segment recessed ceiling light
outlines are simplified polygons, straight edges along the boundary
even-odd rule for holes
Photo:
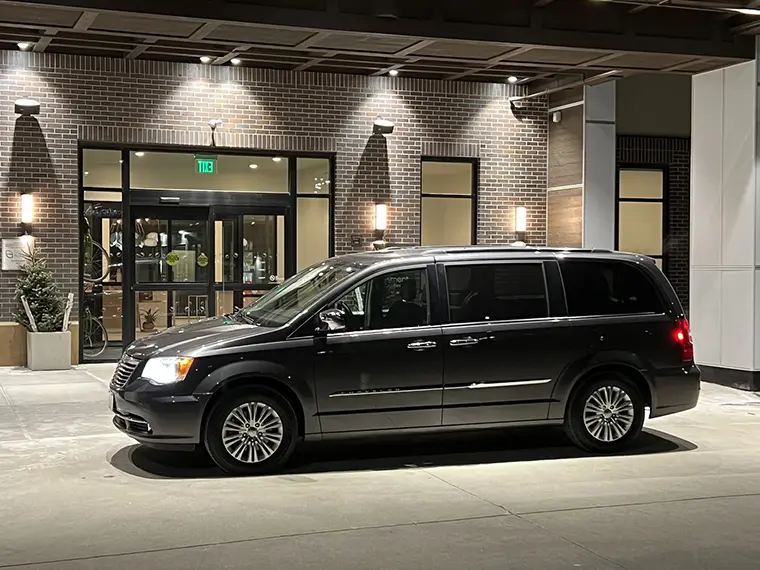
[[[760,9],[742,8],[733,8],[728,10],[747,15],[757,16],[760,15]]]
[[[389,75],[394,77],[398,75],[398,73],[399,73],[397,69],[392,69],[389,71]]]
[[[141,157],[145,156],[145,152],[141,151],[138,151],[134,153],[136,157]]]
[[[252,163],[247,166],[251,169],[255,169],[258,168],[258,165],[254,163]]]
[[[17,45],[22,51],[26,51],[33,47],[33,43],[29,42],[18,42]]]
[[[275,162],[279,162],[277,163],[281,162],[282,158],[280,157],[274,157],[271,159]]]
[[[517,82],[518,80],[519,79],[515,76],[509,76],[507,79],[508,82],[513,84]]]
[[[212,61],[212,57],[208,56],[201,56],[200,59],[201,63],[207,64],[211,62]]]
[[[241,64],[242,62],[242,60],[238,58],[234,58],[230,60],[230,62],[231,64],[237,66]]]

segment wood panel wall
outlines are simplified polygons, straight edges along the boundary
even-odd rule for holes
[[[560,190],[552,190],[548,192],[547,201],[547,245],[555,247],[582,247],[582,187]]]
[[[551,112],[548,117],[548,177],[547,200],[547,245],[555,247],[582,247],[583,211],[582,207],[583,181],[583,138],[584,126],[583,105],[567,109],[561,110],[561,121],[557,123],[553,122]]]

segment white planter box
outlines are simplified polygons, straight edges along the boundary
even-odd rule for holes
[[[71,368],[71,334],[69,330],[62,332],[53,332],[37,333],[27,332],[27,367],[31,370],[65,370]]]

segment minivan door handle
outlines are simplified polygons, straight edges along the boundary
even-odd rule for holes
[[[472,337],[466,337],[462,338],[452,339],[449,344],[453,347],[462,346],[470,346],[478,344],[479,340]]]
[[[412,350],[419,351],[435,348],[437,345],[437,343],[433,341],[416,341],[408,344],[407,348]]]

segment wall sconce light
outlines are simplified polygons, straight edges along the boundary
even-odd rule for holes
[[[15,113],[23,116],[27,116],[36,115],[40,113],[41,106],[38,100],[30,98],[22,98],[15,101],[14,105],[15,109]]]
[[[31,225],[33,221],[34,207],[34,201],[32,193],[23,193],[21,196],[21,217],[20,224],[23,235],[31,235],[32,231]]]
[[[387,205],[383,203],[376,203],[374,207],[375,209],[375,230],[374,228],[375,241],[372,245],[377,249],[381,249],[384,245],[384,237],[387,226]]]
[[[515,227],[516,241],[511,245],[522,246],[526,246],[525,239],[527,231],[527,209],[521,206],[515,207]]]
[[[387,135],[393,133],[394,127],[395,126],[393,122],[378,116],[373,123],[373,134]]]

